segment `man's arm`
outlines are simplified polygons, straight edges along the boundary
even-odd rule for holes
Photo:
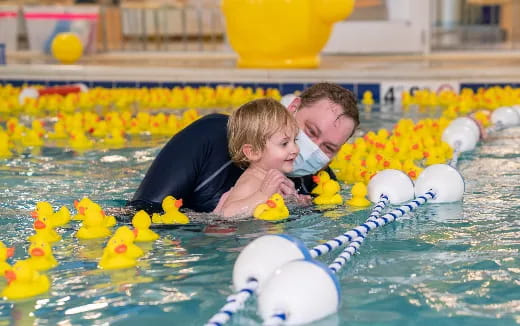
[[[193,123],[171,138],[155,159],[128,205],[133,206],[137,209],[143,209],[149,212],[162,211],[161,205],[163,198],[169,195],[189,201],[192,195],[200,176],[204,161],[208,159],[207,150],[210,143],[215,138],[213,133],[226,132],[227,119],[219,115],[212,115],[201,119]],[[227,151],[227,144],[222,150]]]

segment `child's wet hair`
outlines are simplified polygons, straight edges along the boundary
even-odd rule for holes
[[[227,127],[228,137],[228,147],[232,161],[239,166],[245,168],[250,164],[242,149],[245,144],[250,144],[254,151],[263,151],[268,140],[272,136],[277,132],[284,129],[288,131],[288,136],[295,136],[298,132],[298,127],[293,116],[282,104],[275,100],[270,98],[264,98],[251,101],[243,105],[233,112],[229,119]]]

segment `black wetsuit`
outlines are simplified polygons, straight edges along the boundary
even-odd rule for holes
[[[200,212],[210,212],[214,210],[221,196],[235,184],[243,171],[232,163],[228,152],[227,139],[227,126],[228,116],[221,114],[210,114],[196,121],[172,137],[160,152],[152,164],[129,204],[137,209],[144,209],[150,213],[162,211],[161,204],[163,198],[169,195],[183,199],[183,207]],[[311,176],[292,178],[299,193],[308,194],[314,186]],[[333,173],[328,169],[329,174],[334,177]]]

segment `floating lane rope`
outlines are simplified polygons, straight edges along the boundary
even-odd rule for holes
[[[321,244],[320,244],[309,250],[312,258],[315,258],[334,250],[336,248],[347,244],[354,239],[347,233],[345,233],[326,242]],[[381,199],[376,205],[373,209],[367,220],[367,222],[371,220],[376,219],[381,213],[387,205],[389,201],[388,196],[382,194]]]
[[[350,243],[334,260],[328,267],[331,274],[336,274],[351,258],[359,249],[367,234],[371,231],[377,228],[390,223],[416,209],[420,206],[425,204],[430,200],[437,196],[432,190],[428,192],[380,217],[375,217],[345,233],[344,235],[352,239]],[[268,280],[266,285],[259,297],[259,307],[260,311],[274,311],[270,316],[266,316],[264,324],[269,326],[280,325],[287,321],[291,317],[293,319],[295,310],[297,315],[305,314],[297,311],[302,309],[298,305],[305,307],[309,307],[309,301],[304,304],[289,302],[285,302],[279,306],[288,307],[288,310],[283,310],[278,307],[273,309],[272,301],[276,304],[280,301],[278,298],[284,295],[290,289],[294,289],[294,286],[304,287],[305,283],[296,284],[292,283],[289,275],[280,271],[283,267],[283,265],[271,279],[279,278],[273,282],[278,286],[270,286],[272,282]],[[336,301],[332,298],[334,293],[328,292],[324,296],[327,302],[339,303],[339,297]],[[300,317],[306,322],[310,322],[324,317],[327,315],[319,315],[307,320],[308,316]],[[308,282],[323,282],[323,273],[316,278],[308,278]],[[329,283],[335,283],[339,286],[335,277],[331,277]],[[319,300],[323,298],[313,298],[312,300]],[[316,263],[309,263],[310,266]],[[301,266],[301,267],[310,268],[307,266]],[[307,272],[302,269],[302,273]],[[268,305],[267,308],[262,305]]]
[[[223,325],[229,321],[230,319],[239,309],[243,307],[245,303],[256,290],[258,286],[258,281],[252,278],[246,285],[246,286],[236,293],[231,295],[227,297],[226,304],[220,309],[218,313],[213,316],[205,325],[208,326],[219,326]]]

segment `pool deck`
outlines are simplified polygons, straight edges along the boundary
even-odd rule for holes
[[[391,81],[446,81],[482,83],[520,83],[520,51],[500,52],[456,52],[436,53],[428,55],[362,55],[323,55],[320,68],[314,69],[241,69],[236,67],[236,55],[228,51],[216,52],[124,52],[92,55],[82,58],[78,65],[65,65],[53,64],[53,59],[49,56],[25,52],[7,53],[7,65],[0,67],[0,81],[17,80],[116,81],[180,82],[275,83],[309,83],[321,81],[327,81],[343,83],[365,83]]]

